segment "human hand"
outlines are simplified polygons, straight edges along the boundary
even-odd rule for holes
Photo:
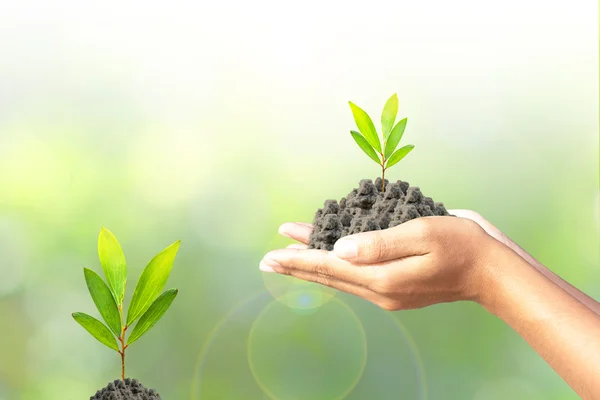
[[[481,215],[475,211],[466,209],[453,209],[448,211],[451,215],[462,218],[468,219],[478,224],[489,235],[515,252],[527,261],[531,265],[539,269],[540,263],[516,243],[509,237]],[[295,248],[299,249],[306,248],[308,243],[310,234],[312,231],[312,225],[305,223],[288,223],[281,226],[280,233],[299,241],[303,244],[290,245],[289,248]]]
[[[492,249],[498,244],[476,223],[470,219],[451,217],[423,217],[385,230],[362,233],[341,238],[331,252],[306,248],[312,225],[299,223],[288,223],[281,226],[280,233],[303,243],[289,248],[269,252],[261,262],[260,269],[266,272],[275,272],[326,285],[364,298],[387,310],[414,309],[438,303],[462,300],[473,300],[481,303],[485,301],[486,289],[489,283],[488,262]]]
[[[454,209],[452,210],[448,210],[449,214],[459,217],[469,219],[475,222],[491,236],[498,241],[503,244],[507,246],[518,253],[522,250],[520,247],[505,234],[478,213],[472,210],[462,209]]]
[[[307,245],[312,225],[300,223],[282,225],[279,232],[301,242],[286,249],[272,251],[266,255],[260,265],[262,271],[291,275],[304,280],[316,282],[360,296],[388,310],[419,308],[436,303],[460,300],[473,300],[504,321],[525,339],[583,399],[597,399],[600,389],[597,377],[600,373],[600,347],[596,338],[600,337],[600,304],[550,271],[477,213],[466,210],[452,210],[453,217],[430,217],[418,218],[392,228],[343,237],[335,244],[334,251],[308,250]]]

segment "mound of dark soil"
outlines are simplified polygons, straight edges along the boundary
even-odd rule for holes
[[[313,221],[314,229],[310,237],[309,248],[317,249],[332,250],[336,241],[341,237],[357,233],[390,228],[415,218],[427,216],[438,216],[449,215],[442,203],[436,203],[430,198],[423,195],[418,187],[410,187],[408,182],[399,181],[390,184],[386,179],[383,192],[381,178],[377,178],[375,182],[368,180],[361,180],[358,188],[353,189],[347,197],[341,199],[339,203],[335,200],[326,200],[323,208],[318,210]]]
[[[104,388],[98,391],[94,396],[90,397],[90,400],[161,400],[160,396],[154,389],[146,389],[138,380],[127,378],[124,380],[116,380],[110,383]]]

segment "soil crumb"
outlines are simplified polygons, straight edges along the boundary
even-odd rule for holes
[[[449,214],[442,203],[435,202],[422,194],[419,187],[411,187],[408,182],[400,181],[391,184],[385,179],[383,192],[381,178],[377,178],[374,182],[370,180],[361,180],[358,188],[353,189],[346,197],[341,199],[339,203],[335,200],[326,200],[323,207],[316,212],[313,222],[314,229],[310,237],[309,248],[315,249],[332,250],[336,241],[341,237],[362,232],[391,228],[410,220],[421,217],[430,216],[444,216]]]
[[[104,388],[98,391],[94,396],[90,397],[90,400],[161,400],[160,396],[154,389],[147,389],[136,379],[127,378],[124,380],[116,380],[110,383]]]

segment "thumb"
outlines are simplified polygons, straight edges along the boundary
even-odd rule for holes
[[[404,257],[427,254],[425,237],[429,223],[421,219],[415,219],[395,227],[382,230],[361,233],[340,238],[335,244],[333,250],[337,257],[358,264],[372,264]]]

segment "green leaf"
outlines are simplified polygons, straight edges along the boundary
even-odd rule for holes
[[[177,289],[171,289],[161,294],[152,304],[144,314],[140,318],[128,339],[128,345],[134,342],[155,325],[162,317],[168,309],[177,295],[178,291]]]
[[[119,336],[121,332],[121,320],[119,311],[110,290],[101,277],[92,270],[84,267],[84,272],[86,283],[92,298],[103,319],[114,333]]]
[[[394,124],[397,115],[398,109],[398,99],[396,94],[393,94],[387,101],[385,105],[382,113],[381,120],[383,132],[383,137],[387,139]]]
[[[120,351],[118,346],[115,338],[107,327],[99,321],[91,316],[84,313],[77,312],[72,314],[73,318],[85,329],[95,338],[100,342],[113,350]]]
[[[351,131],[350,133],[360,148],[372,159],[378,164],[381,165],[381,161],[379,157],[375,151],[363,136],[359,133],[355,131]]]
[[[380,141],[377,132],[371,119],[365,111],[351,102],[349,102],[350,107],[357,126],[359,130],[364,137],[373,148],[379,152],[382,152]]]
[[[392,155],[387,162],[386,167],[386,169],[389,168],[397,163],[407,155],[414,147],[414,145],[406,145],[398,150],[393,154]]]
[[[385,150],[385,156],[387,160],[399,144],[405,130],[407,122],[407,118],[405,118],[400,121],[396,125],[391,132],[387,140]]]
[[[129,326],[148,309],[154,300],[163,289],[168,279],[176,255],[180,245],[180,241],[177,241],[162,251],[151,260],[142,273],[136,286],[128,312],[127,319],[127,325]]]
[[[127,269],[125,257],[120,245],[115,236],[107,229],[102,226],[98,240],[98,251],[99,257],[104,273],[113,296],[117,305],[121,308],[123,303],[127,273]]]

